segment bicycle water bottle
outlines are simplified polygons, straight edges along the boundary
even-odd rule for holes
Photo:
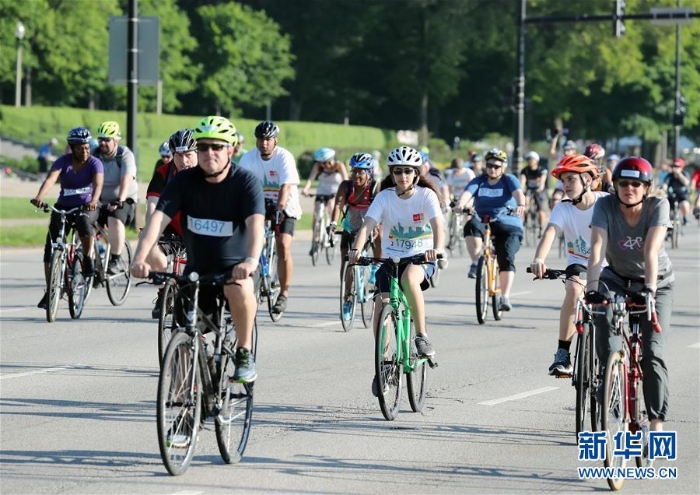
[[[264,253],[263,253],[260,260],[262,268],[262,272],[264,276],[267,276],[269,272],[269,266],[268,261]]]
[[[98,250],[99,256],[102,261],[104,261],[106,252],[103,243],[99,242],[98,242]]]

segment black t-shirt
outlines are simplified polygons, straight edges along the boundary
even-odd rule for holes
[[[526,185],[526,189],[535,190],[539,188],[538,180],[539,178],[547,175],[547,169],[541,166],[533,170],[528,165],[521,170],[521,176],[525,176]]]
[[[181,215],[181,224],[184,235],[187,253],[187,272],[196,271],[203,274],[221,272],[244,260],[246,253],[246,218],[254,214],[264,215],[265,211],[262,186],[257,176],[233,164],[226,179],[219,183],[207,183],[201,168],[197,167],[182,171],[169,180],[157,204],[157,209],[172,218],[179,210]]]

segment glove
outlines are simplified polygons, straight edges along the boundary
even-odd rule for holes
[[[602,304],[606,302],[607,298],[602,294],[600,292],[591,290],[586,292],[584,297],[585,301],[589,304]]]
[[[110,205],[115,207],[115,208],[119,209],[123,207],[123,202],[117,199],[111,202]]]
[[[650,295],[654,298],[654,291],[649,288],[643,288],[640,292],[630,295],[629,298],[633,305],[640,306],[646,306],[647,302],[647,296]]]
[[[336,230],[336,225],[335,223],[331,223],[326,229],[327,234],[332,238]]]

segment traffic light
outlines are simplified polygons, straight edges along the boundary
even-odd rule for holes
[[[614,0],[613,27],[613,33],[615,37],[619,38],[624,36],[625,32],[624,17],[626,5],[625,0]]]

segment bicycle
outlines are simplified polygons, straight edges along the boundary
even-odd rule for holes
[[[599,431],[596,392],[597,388],[600,382],[599,375],[599,363],[595,347],[595,327],[591,316],[597,313],[581,296],[577,298],[574,314],[574,325],[577,333],[573,364],[573,372],[571,378],[571,384],[576,390],[576,438],[578,443],[578,436],[580,432],[586,431],[585,424],[587,412],[590,419],[591,431]],[[543,279],[568,281],[577,282],[585,294],[586,285],[567,276],[565,270],[546,269]],[[532,273],[531,268],[527,266],[526,273]]]
[[[428,367],[434,368],[439,365],[434,359],[417,355],[414,339],[416,334],[413,321],[405,295],[399,286],[398,277],[399,266],[410,264],[427,263],[423,254],[405,258],[384,258],[360,257],[357,264],[368,265],[376,263],[388,264],[390,268],[390,300],[382,304],[380,315],[375,324],[375,373],[379,390],[378,397],[380,408],[385,419],[390,421],[395,419],[398,415],[401,398],[403,375],[406,375],[408,397],[411,408],[414,412],[420,412],[424,405],[428,387],[427,380]]]
[[[184,327],[178,325],[173,332],[165,353],[159,378],[157,397],[157,429],[160,454],[167,471],[172,475],[179,475],[185,472],[193,458],[200,428],[207,418],[214,418],[217,443],[222,459],[229,464],[239,462],[247,446],[252,420],[254,383],[244,383],[234,382],[235,330],[230,316],[224,316],[226,302],[221,291],[216,296],[215,315],[211,318],[201,311],[198,305],[200,285],[224,286],[230,277],[230,272],[200,276],[195,273],[184,276],[161,272],[151,272],[148,277],[158,286],[168,279],[174,279],[178,286],[177,296],[182,302],[186,322]],[[257,352],[257,323],[254,323],[252,353],[254,357]],[[204,338],[207,332],[213,333],[213,351],[208,353],[209,345]],[[186,295],[188,287],[192,293],[191,297]]]
[[[611,444],[618,434],[630,431],[634,434],[641,431],[642,455],[634,457],[637,467],[650,467],[652,463],[648,458],[648,439],[649,421],[644,406],[643,389],[641,316],[646,314],[656,333],[663,331],[659,325],[653,297],[647,293],[643,306],[636,302],[631,298],[617,295],[607,300],[605,304],[612,306],[612,332],[622,337],[622,345],[620,350],[611,353],[608,359],[603,382],[602,430],[607,432],[608,441],[606,447],[605,467],[622,468],[615,471],[623,471],[628,460],[623,456],[614,456]],[[624,482],[624,478],[607,478],[611,490],[619,490]],[[624,318],[628,319],[627,325]]]
[[[93,224],[96,231],[94,238],[95,247],[93,251],[95,271],[95,276],[93,282],[93,287],[105,286],[107,291],[108,298],[113,306],[119,306],[123,305],[130,291],[132,282],[129,270],[132,259],[132,250],[129,242],[125,238],[120,258],[121,256],[121,267],[117,273],[113,274],[107,273],[107,265],[111,257],[111,246],[109,242],[109,232],[105,224],[103,225],[99,220]],[[107,211],[110,205],[106,204],[99,206],[102,212]]]
[[[60,224],[57,238],[51,242],[51,254],[47,295],[46,316],[47,322],[51,323],[55,321],[58,309],[59,302],[63,295],[67,295],[70,315],[72,319],[80,318],[90,291],[92,277],[84,278],[83,273],[83,263],[84,255],[82,245],[75,230],[68,225],[67,215],[82,214],[83,205],[67,210],[58,209],[43,202],[39,207],[46,213],[52,211],[60,215]],[[67,242],[67,233],[72,230],[71,239]]]
[[[159,362],[161,364],[169,341],[175,328],[174,307],[175,295],[177,291],[177,283],[175,279],[168,278],[162,288],[162,292],[160,298],[160,314],[158,320],[158,346]],[[158,246],[163,246],[164,250],[167,254],[169,272],[175,275],[182,275],[186,264],[186,252],[184,240],[178,236],[174,235],[162,237],[158,242]]]
[[[360,306],[362,321],[365,328],[369,328],[373,314],[374,290],[369,282],[370,274],[370,269],[369,265],[351,264],[347,263],[347,256],[345,256],[345,263],[341,274],[340,291],[340,318],[344,331],[348,332],[352,329],[356,313],[357,303]],[[344,319],[343,315],[344,303],[350,300],[352,309],[348,320]],[[372,247],[372,242],[369,238],[361,250],[361,256],[366,256],[370,251]]]
[[[316,198],[314,205],[314,218],[313,235],[318,234],[320,240],[312,240],[312,244],[310,253],[313,267],[317,264],[321,250],[325,251],[326,262],[331,265],[335,258],[338,248],[333,241],[332,237],[327,234],[327,227],[330,223],[328,212],[325,206],[327,202],[335,197],[335,195],[316,195],[312,194],[308,196],[315,196]]]
[[[260,257],[261,277],[260,290],[258,296],[258,303],[261,305],[266,298],[267,302],[268,312],[272,321],[277,323],[281,318],[283,313],[275,313],[273,310],[274,305],[281,290],[277,268],[276,234],[279,230],[278,224],[267,217],[264,226],[264,245]]]
[[[466,250],[466,242],[463,234],[464,222],[464,218],[463,214],[452,211],[449,222],[448,233],[448,247],[453,257],[456,251],[458,251],[460,256],[463,256]],[[455,203],[454,202],[449,206],[454,207]]]
[[[541,228],[539,225],[538,214],[538,204],[534,197],[536,192],[528,188],[526,195],[529,199],[529,207],[524,216],[524,237],[526,246],[537,246]]]
[[[680,204],[675,196],[669,196],[670,207],[670,218],[671,226],[668,231],[667,235],[667,239],[671,241],[671,248],[675,249],[679,247],[679,238],[683,233],[682,231],[683,227],[680,212]]]

